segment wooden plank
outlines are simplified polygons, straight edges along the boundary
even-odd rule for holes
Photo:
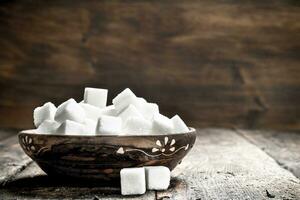
[[[173,178],[172,181],[172,187],[166,191],[161,192],[157,192],[157,199],[165,198],[172,199],[254,199],[268,199],[268,196],[275,196],[274,199],[300,199],[300,181],[292,174],[278,165],[275,160],[270,157],[264,152],[231,130],[209,129],[200,131],[195,145],[193,149],[187,157],[172,173]]]
[[[32,162],[30,158],[24,153],[19,144],[17,138],[16,134],[15,136],[8,138],[4,140],[0,141],[0,156],[1,160],[0,165],[0,186],[5,184],[10,181],[29,164]]]
[[[132,1],[84,1],[72,0],[35,2],[26,0],[0,2],[0,89],[0,127],[9,127],[28,128],[32,127],[32,109],[47,101],[60,102],[73,96],[78,100],[82,99],[82,89],[87,86],[110,88],[110,98],[125,87],[130,87],[139,95],[158,103],[166,114],[182,113],[184,119],[188,120],[192,126],[229,126],[236,125],[249,128],[266,127],[282,129],[299,129],[299,73],[299,27],[300,8],[295,1],[271,0],[267,2],[256,0],[241,3],[237,1],[203,0],[194,0],[180,1],[176,0],[152,1],[148,0]],[[201,114],[195,114],[194,110],[201,110]]]
[[[275,159],[281,166],[290,171],[297,177],[300,178],[300,134],[296,132],[288,132],[268,131],[236,130],[254,144],[256,145],[264,151]]]

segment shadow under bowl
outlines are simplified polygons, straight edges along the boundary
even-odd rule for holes
[[[20,144],[25,153],[35,161],[46,174],[53,176],[65,176],[74,178],[93,179],[114,180],[119,178],[119,173],[122,168],[149,166],[165,166],[172,170],[176,167],[192,148],[196,139],[196,132],[194,128],[190,128],[190,131],[186,133],[154,135],[67,135],[41,134],[36,134],[33,129],[20,132],[18,136]]]

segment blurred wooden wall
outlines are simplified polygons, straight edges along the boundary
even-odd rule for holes
[[[298,1],[219,1],[212,0],[176,1],[143,1],[81,1],[77,0],[45,1],[1,1],[0,9],[0,127],[32,128],[32,109],[46,101],[51,101],[57,104],[71,97],[81,100],[83,95],[83,88],[87,86],[109,88],[109,99],[128,86],[138,95],[160,104],[160,110],[170,116],[178,113],[192,126],[200,127],[215,126],[278,129],[300,129],[300,6]]]

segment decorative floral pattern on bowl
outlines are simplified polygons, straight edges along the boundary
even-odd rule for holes
[[[162,141],[158,139],[155,141],[155,145],[152,146],[154,146],[151,150],[151,152],[147,152],[141,149],[126,147],[121,147],[115,152],[118,154],[126,154],[124,153],[129,152],[136,151],[141,152],[148,156],[153,157],[161,156],[161,155],[165,156],[169,156],[173,155],[179,151],[182,150],[188,151],[189,146],[188,142],[186,145],[178,147],[176,150],[176,147],[173,145],[177,142],[176,141],[174,138],[170,139],[169,138],[168,136],[165,136],[163,141]]]
[[[22,136],[20,139],[21,143],[21,145],[23,148],[25,150],[29,152],[33,152],[33,154],[36,150],[36,147],[34,146],[32,137],[27,135],[24,135],[26,136]]]
[[[19,135],[19,140],[20,144],[23,149],[27,154],[31,154],[36,156],[40,155],[45,152],[49,150],[49,148],[45,147],[40,148],[38,145],[34,144],[34,137],[29,135]]]

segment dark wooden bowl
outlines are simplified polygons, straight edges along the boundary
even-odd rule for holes
[[[75,178],[80,178],[112,180],[119,178],[119,173],[122,168],[160,165],[165,166],[172,170],[177,166],[193,146],[195,142],[196,136],[194,128],[190,128],[190,131],[186,133],[158,135],[129,135],[124,136],[120,135],[98,135],[94,136],[62,135],[38,134],[34,133],[34,130],[27,130],[19,133],[19,142],[25,153],[33,159],[48,175],[63,176],[67,176]]]

